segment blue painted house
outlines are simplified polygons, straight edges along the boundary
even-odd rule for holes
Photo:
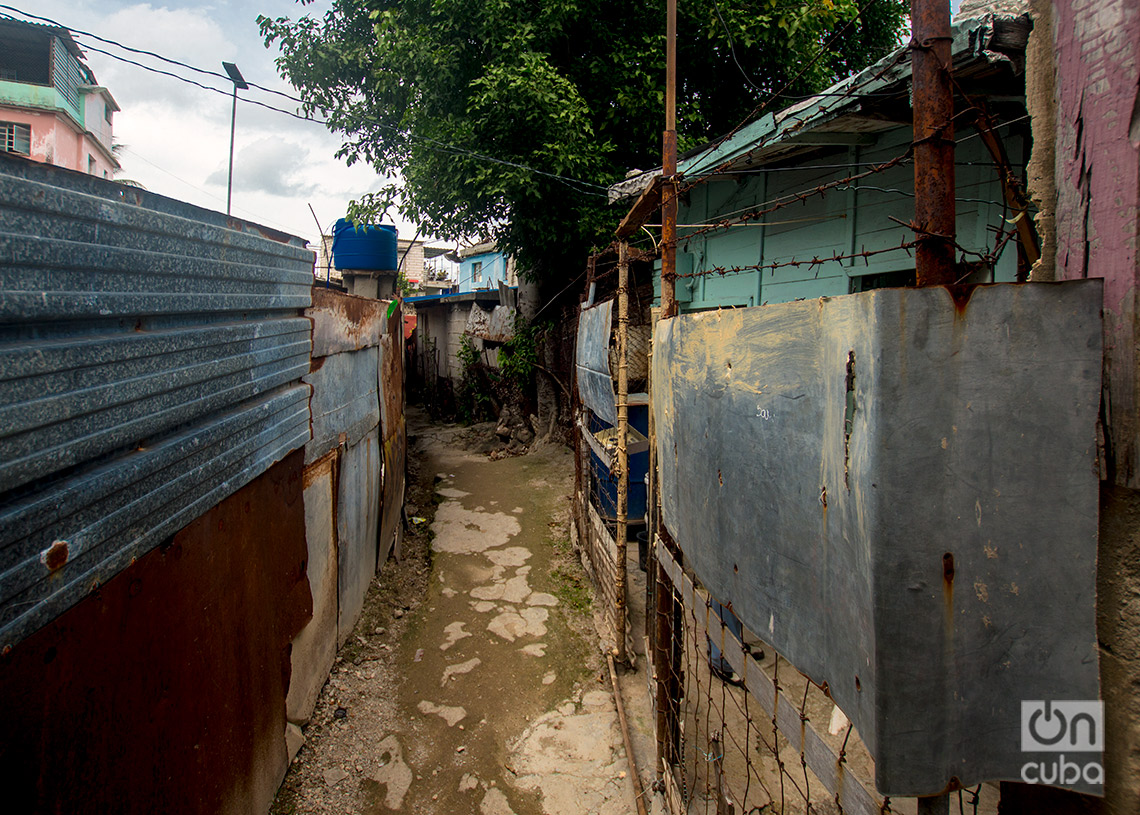
[[[676,295],[681,311],[754,306],[914,284],[914,252],[898,248],[915,237],[907,225],[914,217],[914,166],[911,160],[910,53],[904,46],[869,68],[812,97],[750,123],[728,138],[681,158]],[[1002,162],[986,144],[998,144],[1014,184],[1023,179],[1030,141],[1021,64],[1028,30],[1024,18],[988,16],[955,22],[953,49],[956,82],[975,100],[984,101],[993,134],[956,99],[957,238],[963,282],[1012,282],[1027,271],[1036,250],[1019,239],[1010,190],[1004,188]],[[653,187],[657,169],[611,187],[611,198],[627,201]]]
[[[466,293],[485,290],[497,290],[500,281],[511,287],[518,285],[513,259],[498,250],[493,242],[482,242],[473,246],[460,249],[458,253],[460,266],[458,284],[458,293]]]

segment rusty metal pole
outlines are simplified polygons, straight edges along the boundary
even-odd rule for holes
[[[955,258],[955,194],[953,118],[953,98],[950,77],[952,39],[951,35],[949,0],[912,0],[912,29],[913,121],[915,176],[916,280],[918,286],[949,285],[956,281]]]
[[[677,305],[675,295],[676,268],[677,192],[676,178],[677,166],[676,101],[676,0],[667,0],[667,32],[666,55],[665,130],[663,136],[663,143],[662,238],[661,318],[667,319],[677,315]]]
[[[676,317],[677,305],[675,296],[676,256],[677,189],[676,184],[677,158],[676,125],[676,0],[667,0],[665,127],[663,139],[662,238],[661,319]],[[668,576],[663,566],[656,562],[655,628],[653,646],[656,689],[655,698],[657,757],[657,772],[668,775],[675,756],[675,716],[673,708],[678,683],[673,662],[674,638],[673,622],[674,604]],[[653,545],[664,527],[658,511],[651,540]],[[654,472],[654,502],[659,506],[659,480]]]
[[[913,127],[915,176],[916,286],[952,285],[957,279],[955,267],[956,218],[953,129],[953,96],[950,76],[952,43],[949,0],[911,0],[913,99]],[[918,815],[947,815],[950,795],[944,794],[917,798]]]
[[[618,362],[616,474],[617,479],[615,591],[615,636],[617,641],[614,655],[617,661],[627,663],[626,642],[626,612],[627,590],[626,567],[628,520],[629,470],[628,461],[628,340],[629,318],[629,249],[627,241],[623,239],[618,244],[618,327],[617,346]]]

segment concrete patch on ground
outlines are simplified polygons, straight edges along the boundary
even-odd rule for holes
[[[548,685],[553,684],[557,677],[557,673],[553,671],[549,671],[543,676],[542,681],[542,685]]]
[[[573,703],[566,703],[558,710],[549,712],[536,719],[513,746],[513,762],[518,774],[515,784],[521,789],[539,791],[543,797],[543,813],[591,812],[600,815],[626,815],[630,810],[630,786],[627,763],[621,748],[621,738],[614,706],[583,706],[583,712],[575,713]]]
[[[447,500],[438,507],[431,527],[436,537],[432,544],[434,551],[461,554],[472,554],[503,546],[522,529],[516,517],[502,513],[478,512],[464,508],[458,501]]]
[[[395,736],[388,736],[375,748],[380,754],[382,765],[372,776],[372,780],[385,787],[384,806],[392,810],[400,810],[413,778],[412,771],[404,761],[400,745]]]
[[[481,815],[515,815],[505,796],[498,788],[490,788],[486,792],[480,805],[480,811]]]
[[[446,498],[453,499],[460,499],[468,496],[471,494],[465,491],[449,487],[438,487],[435,492]]]
[[[505,611],[496,616],[488,625],[488,630],[510,642],[525,636],[542,637],[548,632],[544,624],[549,615],[548,610],[541,608],[529,607],[516,611]]]
[[[466,773],[461,777],[458,789],[461,793],[473,790],[480,786],[480,782],[478,776],[470,773]]]
[[[418,704],[418,708],[424,715],[437,715],[444,719],[450,728],[466,717],[466,711],[463,707],[455,706],[437,705],[427,700],[423,700]]]
[[[465,662],[452,665],[446,667],[443,673],[440,684],[442,688],[447,685],[448,681],[458,675],[469,673],[483,661],[480,658],[476,657]]]
[[[447,640],[439,646],[441,650],[445,651],[449,649],[459,641],[464,638],[472,636],[469,632],[464,631],[465,622],[454,622],[445,626],[444,630]]]
[[[527,605],[534,606],[545,606],[552,607],[558,605],[558,600],[551,594],[540,592],[534,592],[526,600]]]
[[[545,657],[546,648],[548,647],[546,643],[533,643],[518,649],[523,653],[529,656],[540,658]]]
[[[518,567],[529,568],[522,565],[531,558],[533,553],[527,548],[519,546],[513,546],[484,552],[485,556],[489,559],[496,565],[507,567]]]
[[[526,574],[508,579],[504,581],[496,582],[489,585],[478,586],[471,590],[470,594],[473,598],[481,600],[500,600],[507,603],[517,604],[524,602],[531,593]]]
[[[471,606],[474,611],[481,614],[490,612],[498,608],[494,602],[486,601],[471,602]]]

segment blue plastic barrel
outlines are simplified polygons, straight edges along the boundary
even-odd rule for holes
[[[628,456],[628,503],[627,518],[631,521],[639,520],[647,514],[647,489],[644,478],[648,471],[649,455],[648,450]],[[591,461],[594,476],[591,487],[595,504],[603,518],[610,520],[616,519],[618,480],[603,461],[590,449]],[[648,405],[630,405],[628,411],[630,426],[648,436]],[[596,432],[611,426],[590,412],[588,425],[591,432]]]
[[[398,265],[397,240],[397,231],[395,226],[386,224],[355,227],[353,223],[345,219],[339,219],[334,227],[332,248],[334,265],[337,269],[350,270],[395,271]]]

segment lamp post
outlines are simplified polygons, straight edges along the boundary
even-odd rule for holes
[[[249,87],[235,63],[222,62],[222,65],[234,84],[231,123],[231,134],[229,156],[229,164],[227,190],[227,216],[231,214],[233,164],[234,142],[236,124],[236,102],[238,89],[245,89]]]

